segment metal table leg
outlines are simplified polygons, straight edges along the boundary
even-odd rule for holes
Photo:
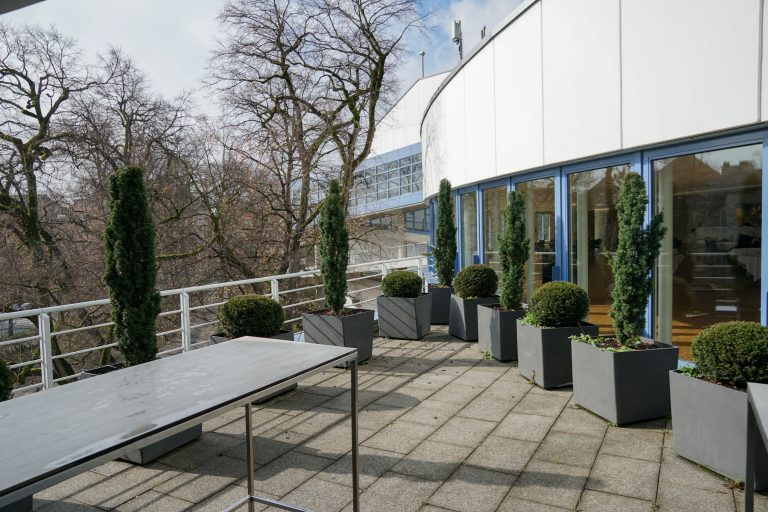
[[[758,448],[758,443],[760,439],[760,434],[758,430],[755,416],[752,409],[752,405],[748,400],[747,413],[747,435],[746,472],[744,488],[745,488],[745,512],[753,512],[754,490],[755,483],[754,479],[756,452]]]
[[[358,395],[357,382],[358,378],[357,371],[358,371],[357,360],[355,359],[350,362],[351,386],[351,409],[352,465],[353,501],[353,512],[360,512],[359,481],[359,453],[358,430]]]

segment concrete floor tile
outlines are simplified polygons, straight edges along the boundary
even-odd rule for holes
[[[201,502],[194,505],[189,512],[220,512],[236,502],[241,498],[247,495],[247,491],[244,487],[236,485],[231,485],[216,494]],[[267,506],[255,502],[254,507],[256,512],[266,510]],[[259,495],[272,499],[279,500],[277,496],[265,494],[260,492]],[[242,506],[239,510],[243,510]]]
[[[332,462],[327,459],[295,451],[291,451],[268,464],[257,469],[254,474],[254,485],[257,490],[277,496],[284,496],[307,480],[311,478],[328,466]],[[247,486],[246,478],[238,480],[237,485]]]
[[[224,435],[213,432],[207,432],[197,439],[181,447],[158,459],[158,462],[182,470],[191,470],[213,458],[223,454],[244,441],[244,437],[240,439],[228,435]]]
[[[272,429],[254,437],[254,459],[255,463],[261,465],[266,464],[287,452],[295,448],[307,440],[309,436],[289,431],[285,431],[277,429]],[[231,457],[245,460],[246,456],[246,445],[243,440],[239,444],[227,450],[224,454]]]
[[[552,428],[553,431],[587,435],[602,438],[608,427],[607,421],[582,408],[568,404],[564,409]]]
[[[662,451],[664,436],[662,432],[654,430],[612,427],[607,430],[607,432],[601,448],[601,453],[634,458],[642,459],[655,462],[661,462]]]
[[[527,441],[538,442],[542,441],[546,436],[555,420],[555,418],[544,416],[525,414],[521,414],[513,410],[505,419],[500,422],[498,426],[492,433],[495,435]]]
[[[511,475],[462,465],[435,493],[429,500],[430,504],[461,512],[494,512],[506,495],[515,478]]]
[[[133,465],[127,462],[117,460],[111,461],[91,469],[92,472],[97,473],[101,475],[108,476],[112,476],[120,472],[130,469]]]
[[[599,492],[590,490],[586,490],[583,494],[576,511],[593,512],[613,512],[617,511],[626,512],[655,512],[654,503],[650,501],[645,501],[632,498]]]
[[[560,415],[568,400],[564,396],[553,394],[546,394],[534,393],[532,389],[513,409],[514,412],[519,413],[532,414],[556,418]]]
[[[388,451],[362,446],[360,449],[359,459],[360,477],[360,485],[362,489],[366,488],[388,471],[403,458],[404,455]],[[335,483],[341,485],[352,486],[351,475],[352,468],[351,453],[348,453],[318,474],[318,477]]]
[[[754,494],[754,512],[768,512],[768,492],[763,491],[763,492]],[[744,492],[741,490],[733,490],[736,503],[736,508],[737,512],[744,512]]]
[[[467,460],[466,464],[484,469],[514,474],[519,474],[531,458],[538,447],[538,443],[516,440],[492,435],[486,438]]]
[[[393,472],[415,476],[426,479],[445,481],[472,451],[471,447],[435,442],[427,439],[417,447],[409,454],[392,467]]]
[[[433,434],[428,438],[432,441],[474,447],[480,444],[496,426],[495,422],[467,418],[456,416],[449,420]]]
[[[247,465],[244,460],[237,459],[225,456],[219,456],[189,472],[182,473],[156,487],[156,491],[193,503],[198,503],[203,501],[244,477],[247,473]]]
[[[666,482],[661,482],[657,499],[658,510],[664,512],[736,512],[733,494],[730,489],[723,488],[719,491],[707,491],[684,486],[672,485]]]
[[[340,422],[299,446],[295,450],[314,455],[330,458],[335,460],[341,457],[352,449],[351,424],[351,418]],[[358,431],[358,439],[361,444],[376,432],[359,428]]]
[[[543,441],[540,446],[534,457],[535,459],[554,463],[578,466],[590,469],[594,462],[601,444],[602,440],[599,438],[577,434],[562,432],[550,432]]]
[[[67,498],[98,484],[106,479],[107,477],[92,471],[87,471],[37,493],[34,496],[35,500],[42,500],[48,502],[53,502]]]
[[[439,402],[464,406],[473,401],[483,390],[483,386],[473,385],[468,385],[451,382],[433,395],[430,399]]]
[[[389,472],[384,475],[362,493],[360,499],[362,512],[396,511],[401,512],[416,512],[423,506],[438,487],[440,482]],[[343,512],[352,512],[351,504],[345,508]]]
[[[596,460],[587,485],[588,489],[651,501],[655,500],[659,473],[659,463],[604,454],[599,454]]]
[[[324,480],[317,478],[312,478],[287,495],[280,501],[316,512],[339,512],[348,504],[352,501],[353,496],[351,488]]]
[[[78,501],[71,498],[66,498],[59,501],[54,501],[38,500],[36,497],[33,501],[33,509],[37,512],[101,512],[102,509],[96,508]]]
[[[660,480],[673,485],[695,488],[715,492],[719,492],[723,487],[726,482],[725,478],[710,471],[675,454],[673,450],[665,449],[661,466]]]
[[[306,435],[315,435],[348,417],[350,413],[327,408],[324,405],[302,413],[293,417],[281,425],[281,429],[288,430]]]
[[[483,393],[457,413],[458,415],[470,418],[499,422],[510,412],[517,402],[516,398],[508,399],[503,399],[487,395]]]
[[[458,412],[462,406],[454,404],[450,404],[428,401],[424,401],[403,415],[401,419],[405,421],[424,424],[438,427],[442,425]]]
[[[389,406],[378,403],[373,403],[362,409],[360,409],[358,419],[360,428],[374,431],[378,431],[390,424],[405,413],[406,410],[396,407]]]
[[[510,491],[510,496],[524,500],[536,502],[572,510],[577,505],[588,477],[589,470],[585,468],[532,460],[515,482]]]
[[[133,512],[143,510],[154,510],[166,512],[179,512],[189,510],[194,504],[171,496],[166,495],[150,490],[113,509],[119,512]]]
[[[523,500],[509,495],[502,503],[498,509],[498,512],[564,512],[570,510],[550,505]]]
[[[361,444],[370,447],[404,454],[408,453],[435,431],[436,427],[419,423],[414,423],[406,421],[401,418],[386,427]]]
[[[170,467],[155,463],[146,467],[137,466],[106,479],[81,491],[72,497],[81,502],[101,508],[112,509],[177,476],[179,472]]]

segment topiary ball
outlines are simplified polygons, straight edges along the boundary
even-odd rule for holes
[[[0,359],[0,401],[8,400],[12,397],[13,383],[13,376],[10,370],[6,364],[4,360]]]
[[[587,292],[575,284],[561,281],[554,281],[545,284],[537,290],[530,301],[528,311],[540,327],[563,327],[576,326],[587,316],[589,309],[589,298]]]
[[[459,272],[454,280],[454,289],[457,295],[464,299],[491,297],[496,293],[498,286],[498,276],[494,270],[487,265],[475,264],[466,267]]]
[[[250,336],[267,337],[275,335],[280,329],[285,319],[283,310],[279,303],[269,297],[251,294],[232,297],[222,306],[219,312],[219,319],[227,335],[231,337]]]
[[[422,278],[414,272],[401,270],[388,273],[382,281],[382,294],[387,297],[416,298],[422,293]]]
[[[702,331],[695,339],[692,346],[692,351],[698,369],[704,377],[711,381],[742,389],[747,388],[747,382],[768,383],[768,328],[754,322],[738,321],[731,321],[713,325]]]

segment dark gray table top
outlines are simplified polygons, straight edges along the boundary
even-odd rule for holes
[[[142,440],[209,413],[245,403],[250,396],[326,366],[354,360],[355,349],[351,348],[252,338],[241,338],[235,340],[181,354],[0,403],[0,496],[25,487],[108,454],[124,448],[127,453]]]

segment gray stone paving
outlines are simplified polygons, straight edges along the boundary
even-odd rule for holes
[[[570,389],[547,391],[531,386],[512,365],[483,359],[474,343],[461,342],[448,336],[444,327],[420,341],[377,339],[372,360],[360,367],[361,500],[364,511],[423,512],[653,511],[738,512],[743,510],[743,494],[724,479],[675,455],[671,421],[660,420],[618,429],[572,403]],[[236,410],[206,423],[202,438],[144,468],[115,460],[35,495],[35,509],[43,512],[89,512],[105,510],[220,511],[245,493],[245,447],[243,410]],[[323,512],[351,511],[348,374],[340,368],[312,377],[292,393],[258,407],[253,414],[256,443],[256,488],[261,494]],[[768,512],[768,496],[758,496],[757,511]]]

